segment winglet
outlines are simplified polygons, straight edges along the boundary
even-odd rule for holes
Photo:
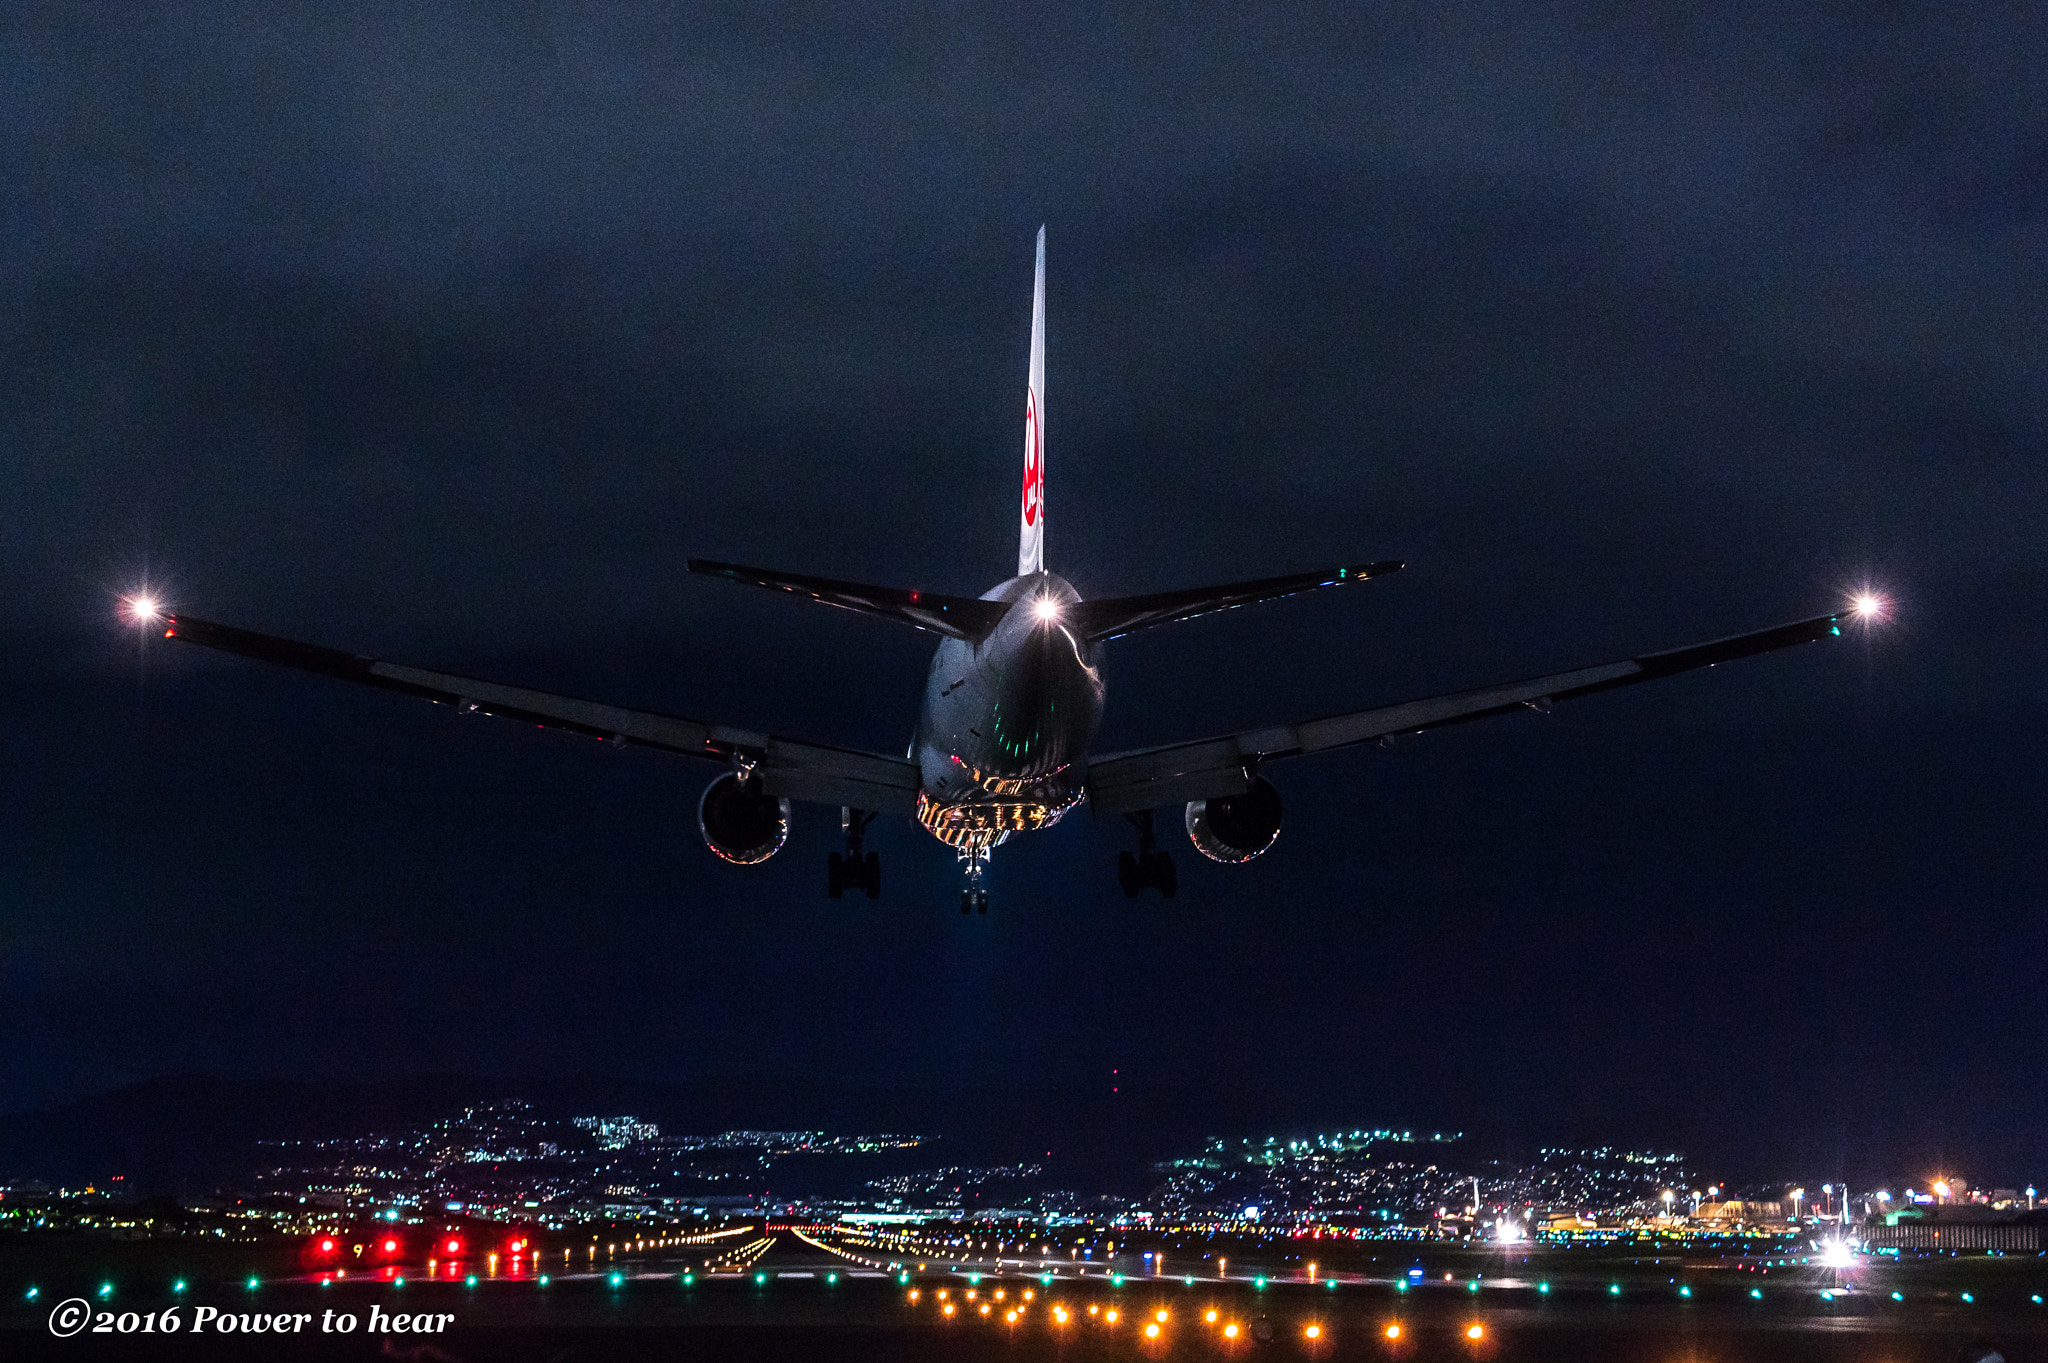
[[[1023,576],[1044,571],[1044,371],[1045,229],[1041,224],[1037,237],[1027,400],[1018,575]]]

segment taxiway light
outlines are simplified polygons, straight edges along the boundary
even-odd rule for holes
[[[181,1279],[174,1282],[171,1289],[175,1293],[181,1293],[185,1291],[187,1285],[185,1281]]]

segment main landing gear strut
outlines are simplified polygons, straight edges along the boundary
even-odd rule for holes
[[[1127,850],[1119,852],[1117,878],[1126,897],[1135,898],[1146,888],[1157,888],[1164,898],[1174,898],[1177,888],[1177,873],[1170,855],[1157,847],[1151,809],[1128,813],[1126,817],[1138,831],[1139,851],[1135,857]]]
[[[846,841],[845,853],[834,852],[828,855],[828,896],[837,900],[848,890],[862,890],[870,900],[880,896],[881,872],[878,853],[863,851],[863,837],[866,827],[877,817],[874,812],[842,807],[842,827]]]
[[[960,911],[964,915],[972,912],[986,914],[988,910],[988,895],[982,884],[982,877],[989,862],[989,849],[985,847],[962,847],[959,852],[966,879],[961,892]]]

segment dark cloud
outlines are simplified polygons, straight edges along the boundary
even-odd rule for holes
[[[0,472],[10,695],[0,892],[11,1035],[0,1091],[28,1103],[181,1067],[376,1073],[393,1067],[896,1072],[936,1084],[1000,1061],[1062,1083],[1117,1063],[1221,1091],[1278,1073],[1302,1120],[1499,1110],[1806,1152],[1807,1121],[1921,1139],[1876,1090],[1998,1107],[2048,1055],[2048,1036],[2001,1011],[2038,973],[2040,647],[2029,604],[2041,594],[2045,40],[2026,9],[1747,7],[1691,17],[1624,6],[892,7],[71,7],[0,8]],[[812,901],[825,819],[759,874],[733,873],[694,847],[695,769],[576,745],[125,640],[110,607],[145,574],[194,612],[455,669],[893,750],[907,733],[925,649],[915,636],[686,577],[690,554],[978,592],[1009,563],[1031,231],[1050,230],[1049,544],[1053,565],[1098,595],[1393,554],[1412,566],[1395,581],[1127,641],[1113,657],[1111,745],[1332,710],[1707,637],[1809,612],[1868,579],[1899,594],[1900,621],[1882,641],[1765,660],[1536,720],[1301,764],[1280,851],[1243,873],[1195,869],[1175,906],[1126,905],[1105,870],[1118,832],[1080,820],[1000,854],[997,918],[965,928],[944,911],[951,864],[921,833],[884,834],[892,887],[876,910]],[[1990,1160],[2041,1157],[1999,1120],[1978,1129]]]

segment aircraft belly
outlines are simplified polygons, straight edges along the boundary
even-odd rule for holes
[[[1073,650],[1048,650],[1032,640],[997,639],[979,646],[948,640],[936,653],[928,680],[915,755],[923,782],[916,812],[921,823],[944,843],[965,848],[988,847],[1014,832],[1049,827],[1081,800],[1085,789],[1085,754],[1101,711],[1100,673]]]

